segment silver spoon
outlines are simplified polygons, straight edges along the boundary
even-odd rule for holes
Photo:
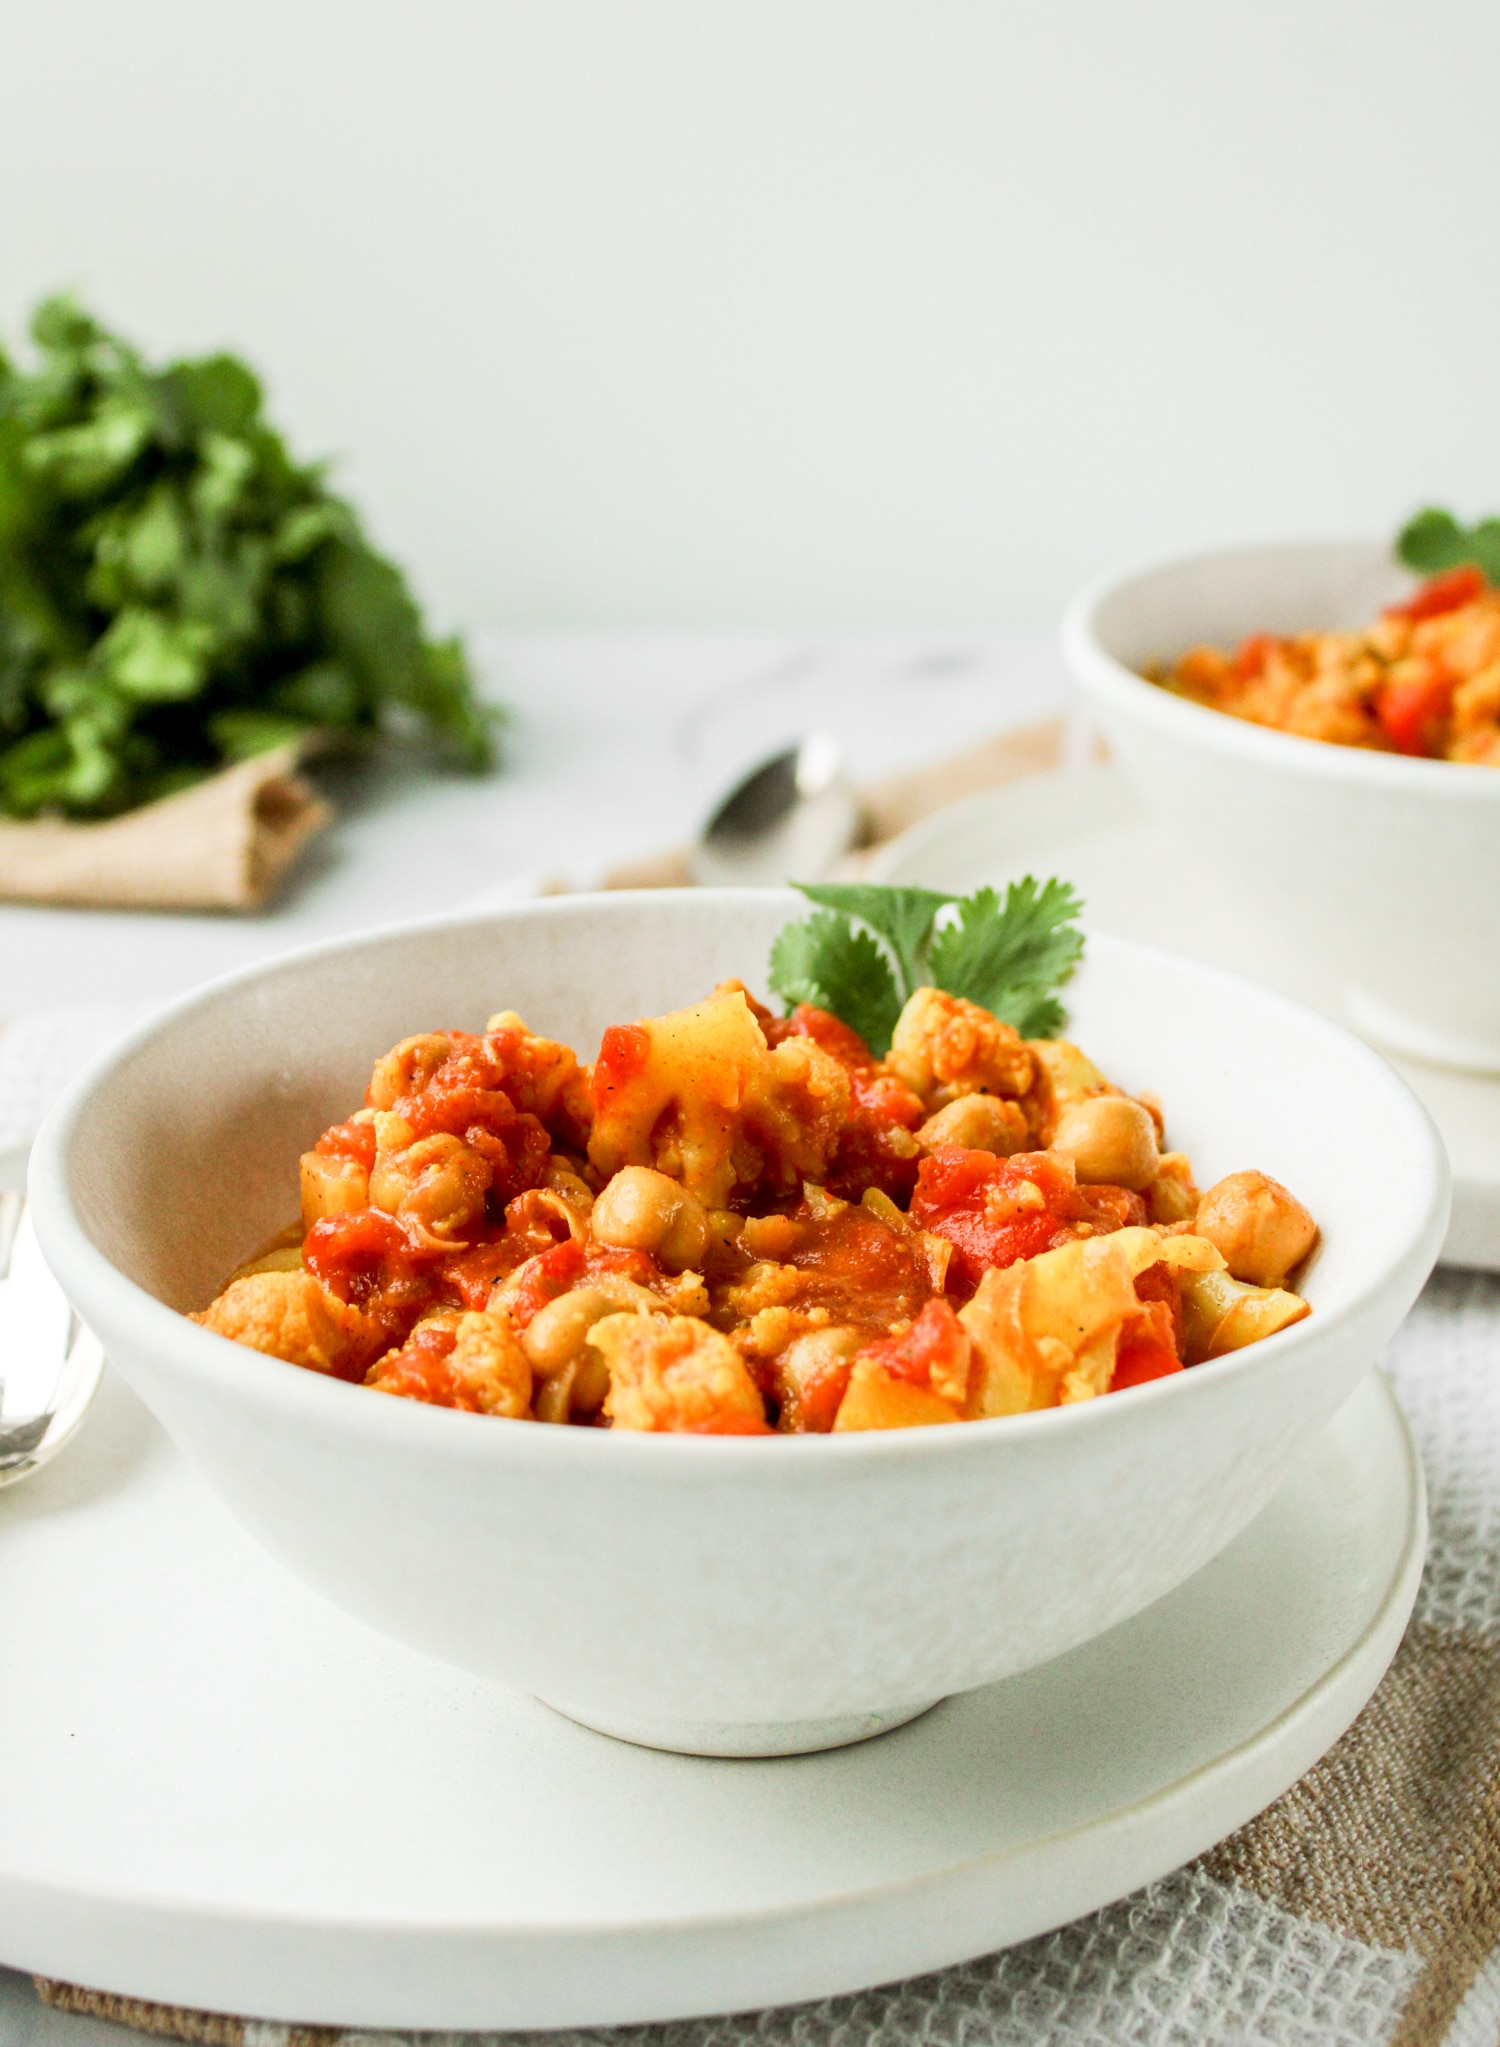
[[[42,1258],[23,1194],[0,1190],[0,1487],[29,1475],[58,1452],[78,1428],[99,1386],[105,1356],[96,1338],[78,1319]]]
[[[757,765],[718,803],[701,832],[689,858],[694,880],[705,885],[769,885],[793,879],[815,880],[826,876],[857,841],[861,821],[858,801],[844,774],[840,748],[830,734],[814,733]]]

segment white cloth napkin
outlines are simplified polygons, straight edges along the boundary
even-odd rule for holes
[[[32,1011],[0,1026],[0,1162],[18,1170],[48,1109],[74,1074],[127,1027],[139,1011],[128,1007],[102,1004],[95,1007],[67,1007]]]

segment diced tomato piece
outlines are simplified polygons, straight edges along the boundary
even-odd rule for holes
[[[1376,714],[1384,735],[1398,751],[1411,756],[1432,757],[1441,751],[1443,726],[1451,711],[1454,683],[1433,663],[1425,676],[1384,684],[1376,698]]]
[[[517,1327],[524,1328],[541,1308],[567,1290],[584,1271],[585,1253],[582,1244],[572,1239],[537,1255],[524,1275],[509,1309]]]
[[[455,1296],[465,1309],[481,1312],[487,1305],[493,1287],[533,1253],[526,1240],[504,1235],[495,1240],[475,1245],[447,1262],[443,1271],[444,1288]]]
[[[758,1419],[748,1413],[735,1410],[719,1412],[698,1422],[676,1422],[672,1432],[694,1434],[702,1436],[738,1436],[761,1435],[773,1433],[768,1423],[762,1418]]]
[[[1245,640],[1237,652],[1234,663],[1235,671],[1241,681],[1250,681],[1256,679],[1263,673],[1269,659],[1278,644],[1277,636],[1267,633],[1259,633]]]
[[[1168,1265],[1158,1262],[1136,1276],[1134,1286],[1138,1299],[1144,1303],[1160,1304],[1166,1311],[1171,1339],[1179,1358],[1183,1352],[1183,1313],[1179,1275]]]
[[[987,1269],[999,1269],[1072,1240],[1081,1224],[1098,1235],[1145,1222],[1145,1207],[1138,1194],[1110,1185],[1077,1186],[1070,1165],[1048,1153],[1019,1153],[1008,1159],[959,1147],[941,1147],[922,1161],[909,1210],[912,1220],[955,1245],[948,1273],[949,1292],[972,1293]]]
[[[350,1160],[362,1166],[367,1173],[373,1170],[376,1154],[376,1131],[373,1121],[352,1120],[332,1126],[321,1135],[313,1149],[321,1156]]]
[[[638,1025],[608,1026],[603,1033],[599,1055],[592,1070],[591,1093],[596,1112],[602,1112],[610,1105],[615,1094],[643,1070],[649,1059],[651,1041],[649,1031]]]
[[[773,1372],[760,1390],[778,1393],[783,1401],[781,1427],[799,1433],[830,1433],[849,1381],[853,1359],[835,1355],[823,1358],[812,1370],[799,1371],[794,1385],[778,1380]],[[755,1365],[750,1362],[751,1375],[761,1381]]]
[[[1183,1366],[1177,1349],[1171,1309],[1161,1300],[1145,1303],[1140,1317],[1129,1324],[1122,1335],[1111,1385],[1111,1391],[1121,1390],[1181,1371]]]
[[[590,1241],[586,1254],[585,1263],[588,1274],[622,1278],[648,1288],[663,1280],[662,1271],[650,1254],[641,1250],[603,1245]]]
[[[374,1207],[322,1218],[309,1229],[303,1248],[304,1263],[323,1285],[345,1302],[361,1306],[377,1295],[408,1286],[441,1255],[417,1244],[395,1218]]]
[[[430,1323],[418,1323],[402,1347],[383,1361],[381,1371],[382,1389],[388,1393],[434,1405],[452,1405],[452,1375],[448,1362],[455,1347],[456,1331]]]
[[[987,1269],[1004,1267],[1054,1247],[1074,1235],[1059,1211],[1077,1193],[1069,1170],[1045,1153],[1019,1154],[1009,1160],[959,1147],[942,1147],[922,1160],[910,1207],[911,1219],[930,1232],[946,1237],[955,1247],[948,1274],[950,1291],[972,1293]]]
[[[808,1036],[850,1070],[872,1067],[877,1063],[867,1044],[852,1028],[831,1013],[815,1005],[803,1003],[797,1005],[790,1017],[776,1022],[767,1034],[769,1042],[778,1043],[792,1036]]]
[[[1461,608],[1481,595],[1488,586],[1483,572],[1474,564],[1462,566],[1435,577],[1424,583],[1412,597],[1403,603],[1387,607],[1386,616],[1405,617],[1415,622],[1434,617]]]
[[[466,1145],[484,1158],[491,1168],[488,1208],[496,1214],[516,1196],[536,1186],[551,1154],[551,1140],[540,1122],[530,1114],[517,1115],[503,1137],[478,1124],[470,1124],[462,1133]]]
[[[876,1126],[913,1130],[925,1119],[926,1111],[920,1097],[895,1075],[869,1067],[853,1070],[850,1075],[855,1118],[863,1117]]]
[[[969,1345],[968,1336],[949,1303],[943,1299],[929,1300],[909,1329],[901,1335],[889,1337],[867,1347],[863,1354],[878,1361],[893,1377],[937,1391],[966,1373]]]

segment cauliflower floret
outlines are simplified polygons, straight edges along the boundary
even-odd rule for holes
[[[390,1394],[486,1415],[516,1419],[528,1416],[532,1392],[532,1368],[506,1317],[491,1312],[445,1313],[420,1322],[405,1345],[378,1360],[366,1377],[366,1385]]]
[[[586,1144],[592,1112],[587,1072],[568,1045],[532,1033],[515,1011],[505,1010],[490,1017],[486,1025],[486,1050],[499,1061],[504,1073],[503,1086],[518,1110],[537,1116],[553,1136],[571,1145]]]
[[[615,1427],[650,1432],[684,1432],[708,1434],[755,1434],[768,1432],[763,1402],[739,1353],[724,1336],[696,1317],[627,1313],[612,1314],[594,1325],[589,1340],[609,1364],[610,1382],[604,1413]]]
[[[986,1093],[1012,1099],[1023,1096],[1032,1082],[1033,1057],[1017,1032],[974,1003],[927,986],[916,990],[904,1007],[896,1025],[886,1065],[933,1111],[966,1094]]]
[[[189,1317],[207,1329],[256,1350],[310,1370],[344,1375],[343,1368],[359,1362],[378,1338],[367,1318],[357,1309],[339,1300],[305,1270],[263,1271],[235,1280],[207,1309]]]
[[[804,1180],[822,1181],[852,1107],[852,1084],[846,1067],[808,1036],[788,1038],[766,1054],[747,1092],[743,1121],[745,1130],[764,1157],[772,1178],[783,1187],[794,1187]]]

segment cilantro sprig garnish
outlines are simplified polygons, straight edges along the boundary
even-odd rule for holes
[[[1429,507],[1415,514],[1402,529],[1396,541],[1396,554],[1405,565],[1422,574],[1430,576],[1471,564],[1479,568],[1489,583],[1500,587],[1500,518],[1488,517],[1467,528],[1445,509]]]
[[[855,1030],[879,1057],[887,1053],[901,1009],[918,986],[929,985],[975,1002],[1029,1037],[1053,1036],[1065,1019],[1054,991],[1068,980],[1082,954],[1084,942],[1076,922],[1083,905],[1071,886],[1055,877],[1041,883],[1029,876],[1008,885],[1003,898],[988,886],[963,897],[927,889],[866,884],[794,884],[818,907],[808,919],[786,925],[772,944],[769,984],[790,1010],[802,1001],[827,1009]]]

